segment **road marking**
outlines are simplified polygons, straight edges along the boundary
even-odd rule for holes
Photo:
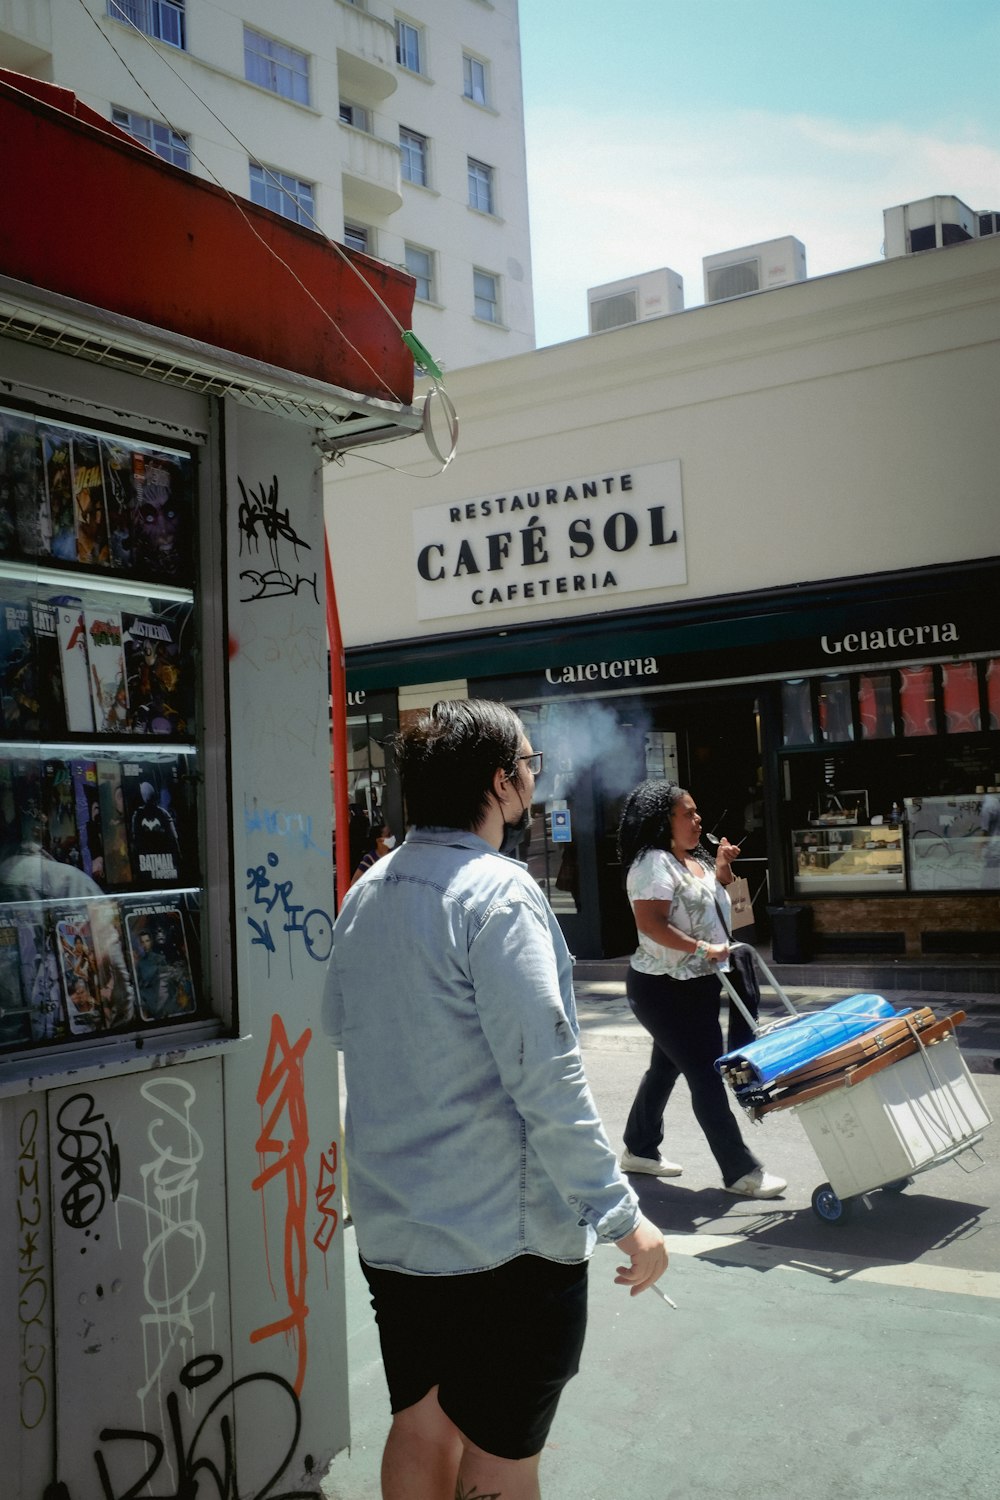
[[[1000,1273],[934,1265],[864,1260],[834,1251],[814,1251],[762,1245],[741,1237],[698,1233],[689,1235],[665,1235],[669,1254],[724,1261],[729,1264],[818,1275],[832,1281],[866,1282],[909,1289],[960,1294],[1000,1300]]]

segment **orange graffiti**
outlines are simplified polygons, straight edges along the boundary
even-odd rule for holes
[[[336,1190],[335,1176],[337,1165],[337,1144],[332,1142],[328,1153],[321,1153],[320,1160],[319,1181],[315,1191],[315,1197],[322,1221],[314,1236],[313,1243],[326,1255],[336,1230],[338,1219],[337,1211],[332,1205]]]
[[[303,1058],[311,1040],[311,1030],[305,1030],[294,1047],[290,1046],[282,1018],[277,1014],[272,1019],[270,1042],[257,1091],[257,1101],[261,1109],[261,1130],[255,1147],[263,1167],[251,1186],[260,1193],[270,1181],[283,1175],[287,1197],[284,1224],[284,1283],[289,1309],[287,1315],[250,1333],[251,1344],[279,1334],[290,1335],[297,1345],[298,1357],[294,1391],[301,1396],[307,1362],[306,1320],[309,1312],[305,1298],[307,1269],[306,1248],[307,1179],[305,1157],[309,1142],[304,1083]],[[284,1138],[278,1133],[283,1115],[286,1133]],[[271,1100],[270,1112],[265,1116],[265,1106]]]

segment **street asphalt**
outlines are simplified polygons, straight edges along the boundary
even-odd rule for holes
[[[647,1293],[633,1300],[613,1282],[617,1251],[601,1246],[592,1263],[589,1332],[581,1372],[567,1388],[541,1464],[544,1500],[616,1500],[624,1492],[656,1500],[716,1500],[749,1493],[773,1500],[984,1500],[997,1494],[1000,1419],[1000,1128],[989,1126],[975,1151],[920,1174],[899,1196],[875,1190],[843,1225],[821,1224],[810,1207],[811,1193],[825,1175],[792,1109],[742,1126],[755,1151],[790,1184],[782,1199],[759,1203],[725,1194],[681,1084],[667,1109],[664,1154],[685,1164],[680,1179],[632,1178],[646,1213],[664,1229],[672,1261],[663,1283],[678,1309]],[[390,1417],[374,1325],[350,1226],[345,1232],[351,1450],[336,1456],[324,1483],[325,1500],[379,1500],[379,1461]],[[591,1085],[615,1149],[650,1043],[628,1011],[620,975],[591,972],[576,984],[583,1052]],[[993,1118],[1000,1116],[1000,996],[896,991],[887,997],[896,1005],[927,1004],[939,1015],[967,1012],[957,1039]],[[815,1010],[852,991],[795,985],[787,990],[797,1009]],[[470,1379],[485,1351],[470,1330]],[[780,1015],[780,1005],[765,989],[762,1020]]]

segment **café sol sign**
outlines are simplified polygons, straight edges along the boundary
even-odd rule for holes
[[[540,482],[479,498],[417,509],[413,517],[418,619],[471,614],[487,615],[538,603],[557,604],[571,600],[608,608],[622,594],[686,583],[680,460],[672,460],[650,465],[601,471],[569,480]]]

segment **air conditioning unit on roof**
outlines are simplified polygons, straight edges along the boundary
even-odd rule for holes
[[[703,257],[705,303],[712,303],[806,280],[806,253],[804,245],[792,235],[781,238]]]
[[[979,216],[963,202],[953,195],[938,195],[884,210],[884,256],[890,258],[946,246],[976,238],[981,232],[978,222]],[[993,216],[984,214],[985,219]]]
[[[601,332],[684,310],[683,281],[679,274],[668,268],[660,269],[588,289],[589,333]]]

